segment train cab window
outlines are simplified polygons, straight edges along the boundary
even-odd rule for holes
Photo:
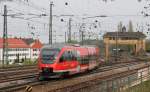
[[[42,62],[45,64],[50,64],[54,63],[54,59],[55,61],[58,54],[59,54],[60,50],[56,49],[43,49],[41,52],[42,57],[40,58],[42,58]]]

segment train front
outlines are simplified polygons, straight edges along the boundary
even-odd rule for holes
[[[43,47],[41,50],[41,52],[39,56],[38,62],[39,74],[39,80],[43,80],[45,78],[57,77],[59,75],[55,73],[54,74],[54,70],[59,57],[60,51],[60,50],[61,49],[57,48]]]

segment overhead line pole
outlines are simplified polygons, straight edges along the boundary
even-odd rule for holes
[[[3,29],[3,50],[2,63],[2,67],[4,67],[5,62],[9,61],[8,60],[8,43],[7,39],[8,41],[7,32],[7,7],[8,6],[4,5],[4,16],[3,14],[4,18]]]
[[[79,28],[79,40],[81,44],[82,46],[83,44],[83,29],[82,31],[84,24],[85,23],[82,23]]]
[[[53,2],[50,2],[50,11],[49,24],[49,44],[52,44],[52,10]]]
[[[84,36],[84,31],[81,31],[81,40],[83,46]]]
[[[68,31],[69,29],[68,39],[68,43],[72,42],[71,41],[71,23],[72,19],[70,17],[69,20],[69,26]]]
[[[117,30],[116,37],[116,63],[118,60],[118,32]]]
[[[67,33],[66,31],[65,34],[65,42],[66,44]]]

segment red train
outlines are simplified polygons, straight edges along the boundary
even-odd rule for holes
[[[42,47],[41,52],[38,60],[39,74],[39,78],[40,80],[44,78],[48,78],[64,76],[75,74],[87,71],[87,70],[91,70],[95,68],[99,65],[100,62],[99,53],[100,52],[98,47],[94,46],[88,46],[70,45],[46,45],[48,46],[43,46],[43,49]]]

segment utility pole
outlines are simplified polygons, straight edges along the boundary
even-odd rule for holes
[[[65,31],[65,42],[66,44],[66,40],[67,36],[66,38],[67,34]]]
[[[8,60],[8,43],[7,30],[7,7],[8,6],[4,5],[4,16],[3,14],[4,18],[3,29],[3,50],[2,63],[2,67],[4,67],[4,65]]]
[[[71,41],[71,23],[72,19],[70,17],[69,20],[69,26],[68,31],[69,29],[68,39],[68,43],[72,42]]]
[[[49,24],[49,44],[52,44],[52,10],[53,2],[50,2],[50,11]]]
[[[85,24],[83,23],[82,23],[79,29],[79,38],[81,39],[79,39],[82,45],[83,45],[84,35],[83,28]]]
[[[118,46],[118,30],[116,33],[116,55],[115,60],[117,63],[118,59],[118,49],[119,51]]]
[[[73,37],[74,42],[76,39],[76,32],[74,32],[73,35],[74,39]]]
[[[83,46],[84,36],[84,31],[81,31],[81,40]]]

